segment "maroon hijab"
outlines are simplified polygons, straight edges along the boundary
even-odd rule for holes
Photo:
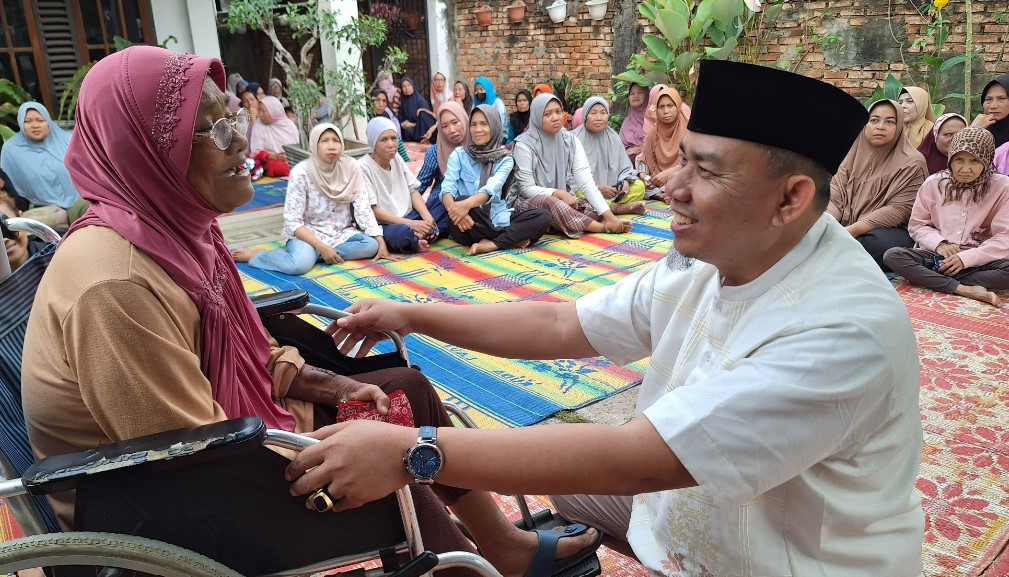
[[[201,369],[210,382],[214,397],[229,417],[260,416],[270,428],[294,429],[294,418],[272,401],[273,379],[265,367],[271,350],[257,313],[245,293],[216,219],[218,215],[187,179],[196,120],[205,78],[209,75],[223,91],[225,84],[225,72],[220,60],[177,53],[155,47],[135,46],[105,57],[90,70],[81,88],[76,115],[77,123],[65,161],[75,186],[90,204],[88,212],[73,225],[67,235],[86,226],[103,226],[113,229],[153,259],[190,295],[200,314],[202,329]]]

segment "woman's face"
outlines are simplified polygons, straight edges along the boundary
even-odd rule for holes
[[[250,113],[254,111],[258,111],[259,103],[255,95],[251,91],[243,92],[241,96],[242,106],[247,109]]]
[[[447,80],[441,73],[437,73],[434,78],[432,83],[434,88],[437,92],[442,92],[445,88]]]
[[[530,102],[525,93],[521,93],[516,96],[516,107],[519,112],[529,112]]]
[[[586,127],[590,132],[597,133],[602,132],[607,126],[609,115],[604,106],[598,103],[593,106],[585,117],[584,122]]]
[[[11,265],[11,269],[15,270],[19,267],[27,260],[28,256],[27,245],[28,247],[28,235],[19,231],[17,240],[12,240],[4,237],[4,243],[6,251],[6,256]],[[0,202],[0,212],[10,218],[19,217],[20,213],[13,207],[4,202]]]
[[[49,135],[50,129],[48,124],[40,113],[37,110],[31,109],[26,113],[23,125],[23,129],[25,136],[34,141],[42,141]]]
[[[630,107],[635,108],[639,107],[646,103],[647,93],[643,87],[635,84],[631,86],[628,96],[628,103]]]
[[[465,131],[462,122],[453,114],[446,111],[439,114],[439,134],[444,136],[452,145],[458,146],[462,144],[465,136]]]
[[[271,124],[273,121],[271,114],[265,103],[260,101],[258,104],[259,112],[258,119],[264,124]]]
[[[330,129],[325,131],[321,136],[317,144],[316,151],[317,155],[325,162],[329,164],[335,163],[343,151],[343,144],[336,132]]]
[[[486,90],[484,88],[482,84],[475,84],[474,89],[473,91],[474,95],[482,95],[486,94]]]
[[[966,151],[962,151],[955,154],[949,161],[949,167],[953,178],[958,182],[964,184],[968,184],[974,182],[982,173],[985,167],[984,163],[973,155]]]
[[[412,84],[408,81],[403,81],[401,84],[401,89],[402,93],[406,96],[411,96],[414,92],[414,88]]]
[[[280,83],[272,83],[270,86],[270,95],[280,98],[282,95],[282,89]]]
[[[913,122],[917,118],[918,114],[917,106],[909,93],[903,92],[899,97],[897,102],[901,105],[903,114],[903,121],[905,124]]]
[[[1006,91],[1005,87],[998,83],[994,83],[984,95],[983,103],[983,108],[985,113],[993,116],[997,120],[1001,120],[1009,116],[1009,96]]]
[[[948,155],[949,146],[953,136],[961,130],[965,128],[966,124],[958,118],[953,118],[946,120],[940,127],[935,142],[937,150],[944,155]]]
[[[558,134],[563,126],[564,113],[560,104],[557,100],[551,100],[544,110],[543,117],[543,130],[548,134]]]
[[[396,154],[398,149],[398,138],[397,133],[393,130],[385,130],[379,137],[375,145],[373,155],[376,161],[385,164],[389,163]]]
[[[236,132],[232,134],[231,144],[226,150],[219,149],[212,138],[196,138],[193,142],[187,175],[189,182],[214,210],[220,213],[229,213],[251,200],[253,192],[250,176],[245,167],[245,157],[243,152],[248,146],[246,135]],[[227,117],[228,113],[227,103],[228,99],[211,79],[207,78],[204,84],[203,91],[194,127],[197,132],[209,130],[218,119]]]
[[[490,142],[491,132],[488,120],[482,111],[476,109],[471,116],[469,128],[473,143],[477,146],[484,146]]]
[[[386,111],[388,104],[388,100],[386,95],[384,92],[378,94],[373,101],[373,110],[376,115],[384,115]]]
[[[864,130],[864,135],[871,145],[878,147],[887,145],[893,141],[897,132],[897,112],[891,104],[883,104],[874,107],[870,113],[870,118]]]
[[[257,90],[256,96],[258,100],[261,100],[266,97],[266,94],[261,85]]]
[[[673,123],[677,114],[676,105],[672,98],[668,95],[662,95],[656,105],[656,120],[664,124],[669,124]]]
[[[453,98],[458,101],[464,101],[466,94],[466,89],[465,85],[461,82],[456,82],[453,88]]]

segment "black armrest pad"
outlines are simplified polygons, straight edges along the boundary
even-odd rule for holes
[[[310,302],[310,294],[305,289],[294,289],[285,291],[266,294],[250,297],[260,317],[264,316],[283,313],[298,310],[302,308]]]
[[[162,470],[244,453],[262,445],[267,428],[259,417],[244,417],[193,428],[163,432],[102,446],[77,453],[52,456],[37,462],[26,470],[23,479],[27,492],[33,495],[42,495],[77,488],[101,476],[113,475],[125,468],[138,469]]]

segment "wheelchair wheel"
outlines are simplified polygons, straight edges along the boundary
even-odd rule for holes
[[[36,535],[0,543],[0,574],[39,567],[50,568],[75,566],[102,567],[109,569],[126,569],[125,575],[144,574],[166,577],[242,577],[241,575],[214,561],[189,550],[158,541],[126,535],[91,532],[71,532]],[[110,574],[125,574],[114,571]],[[103,571],[103,575],[111,572]]]

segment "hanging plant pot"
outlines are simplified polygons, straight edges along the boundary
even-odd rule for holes
[[[587,6],[590,18],[597,21],[603,19],[607,11],[608,4],[608,0],[589,0],[584,4]]]
[[[567,7],[566,0],[555,0],[555,2],[548,6],[546,9],[551,20],[555,23],[560,23],[566,18],[567,12]]]
[[[474,10],[477,22],[481,26],[486,27],[490,25],[492,20],[492,12],[490,6],[486,4],[484,4]]]
[[[510,22],[515,23],[522,22],[525,17],[525,3],[521,0],[516,0],[507,6],[507,13]]]

